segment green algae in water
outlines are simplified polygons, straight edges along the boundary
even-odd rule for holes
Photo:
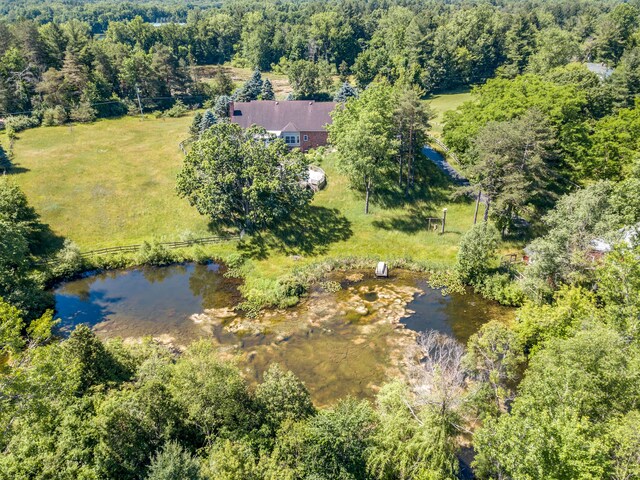
[[[317,405],[328,404],[347,395],[370,399],[380,386],[393,377],[401,375],[400,365],[405,349],[415,340],[410,330],[438,329],[464,342],[485,322],[493,318],[503,318],[509,311],[473,295],[443,297],[415,275],[407,272],[395,271],[391,279],[379,280],[366,275],[345,283],[345,289],[337,292],[314,292],[299,306],[283,311],[266,313],[257,319],[239,318],[232,309],[239,302],[238,280],[224,278],[222,266],[189,264],[109,272],[69,282],[56,289],[57,312],[62,321],[61,330],[68,331],[80,323],[89,323],[101,338],[121,337],[132,340],[150,336],[182,348],[195,339],[207,338],[219,346],[221,355],[236,359],[250,381],[259,381],[270,364],[276,362],[291,370],[306,383]],[[401,319],[408,309],[417,313]]]

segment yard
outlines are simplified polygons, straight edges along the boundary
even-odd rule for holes
[[[15,146],[15,177],[42,218],[56,234],[71,239],[84,250],[103,247],[139,243],[144,240],[177,240],[187,237],[212,235],[207,221],[174,193],[175,176],[181,166],[182,156],[177,144],[185,138],[191,118],[163,119],[125,117],[83,125],[38,128],[21,132]],[[346,180],[336,171],[333,159],[329,155],[321,164],[328,177],[328,186],[317,194],[309,209],[288,223],[281,224],[275,232],[243,242],[241,246],[234,242],[210,247],[212,253],[224,257],[239,249],[250,256],[256,281],[262,278],[273,279],[289,271],[291,267],[329,257],[362,256],[377,256],[384,259],[407,258],[451,264],[454,260],[460,235],[472,225],[473,204],[448,201],[449,188],[437,180],[422,181],[420,196],[406,203],[390,194],[385,197],[383,203],[373,204],[370,215],[363,214],[363,198],[348,188]],[[441,217],[443,208],[448,208],[446,233],[442,235],[428,229],[427,216]],[[440,174],[434,169],[430,174],[436,179]]]
[[[443,124],[443,116],[446,111],[453,110],[457,108],[463,103],[471,99],[471,94],[469,90],[464,90],[452,93],[433,95],[426,100],[433,110],[436,115],[431,122],[432,128],[432,132],[437,135],[442,134]]]

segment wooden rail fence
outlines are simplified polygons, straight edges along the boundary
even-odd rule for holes
[[[456,154],[439,139],[435,137],[430,135],[428,139],[428,140],[433,142],[437,144],[438,146],[444,150],[447,155],[449,155],[459,164],[461,163],[459,159]]]
[[[182,241],[166,242],[158,242],[156,244],[169,249],[185,248],[198,245],[203,245],[219,243],[230,240],[240,239],[241,235],[230,235],[226,236],[212,236]],[[119,253],[135,253],[139,251],[143,244],[132,244],[123,246],[109,247],[81,252],[80,255],[84,258]],[[43,262],[46,264],[56,263],[56,259],[48,259]]]

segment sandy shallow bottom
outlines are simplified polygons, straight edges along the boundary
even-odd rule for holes
[[[148,336],[179,351],[185,349],[192,341],[204,339],[217,345],[221,356],[236,362],[251,382],[260,381],[263,373],[274,362],[294,372],[308,387],[316,404],[323,406],[347,395],[371,399],[385,382],[403,375],[406,354],[414,343],[419,330],[436,327],[464,341],[484,322],[504,314],[502,310],[472,296],[450,298],[428,288],[426,282],[410,272],[396,272],[391,279],[375,279],[365,272],[335,272],[330,280],[343,286],[338,292],[327,292],[318,287],[294,309],[266,311],[255,319],[239,315],[233,308],[234,292],[217,276],[211,280],[197,270],[181,272],[189,276],[189,286],[193,287],[195,274],[199,275],[198,292],[213,281],[219,295],[208,292],[214,300],[202,302],[202,308],[195,313],[186,314],[198,305],[185,305],[187,295],[180,292],[177,276],[165,276],[175,283],[172,288],[154,295],[184,295],[182,302],[178,299],[178,307],[166,306],[157,312],[151,296],[140,306],[127,297],[125,288],[115,294],[110,286],[113,302],[104,301],[105,295],[97,295],[102,314],[92,326],[98,335],[105,339],[119,337],[128,342],[138,342]],[[158,279],[153,276],[153,288],[158,288]],[[71,284],[66,290],[78,293]],[[141,286],[139,296],[147,293]],[[162,298],[169,306],[171,298]],[[84,292],[85,298],[95,292]],[[150,312],[143,308],[148,303]]]

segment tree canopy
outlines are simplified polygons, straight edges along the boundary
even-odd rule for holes
[[[210,217],[215,222],[234,226],[241,230],[252,230],[263,227],[307,204],[311,197],[311,192],[303,185],[308,176],[306,158],[299,153],[290,151],[282,140],[273,138],[263,129],[253,128],[245,130],[233,123],[217,123],[202,133],[187,155],[177,181],[177,193],[186,199],[203,215]]]

